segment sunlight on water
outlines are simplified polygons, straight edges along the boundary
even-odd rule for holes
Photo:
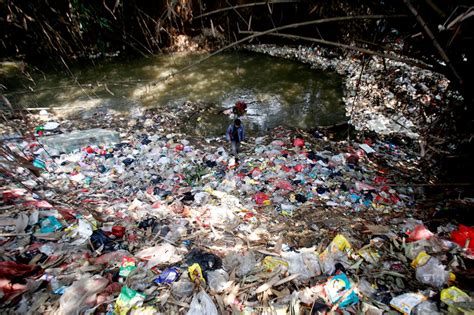
[[[312,70],[308,66],[298,63],[257,54],[236,52],[217,55],[187,71],[168,78],[176,71],[201,59],[206,55],[166,55],[128,61],[111,60],[88,66],[72,66],[71,70],[81,84],[90,85],[80,88],[70,75],[49,70],[33,71],[32,75],[34,82],[11,74],[18,68],[13,65],[2,66],[1,81],[8,89],[7,95],[12,103],[26,107],[81,107],[81,102],[91,100],[99,107],[106,107],[114,110],[129,111],[131,106],[158,107],[162,108],[179,106],[187,101],[198,101],[212,104],[213,109],[223,109],[231,107],[237,100],[243,100],[249,104],[248,113],[243,120],[250,133],[263,133],[268,129],[280,125],[302,128],[309,128],[319,125],[331,125],[345,120],[342,99],[342,89],[341,78],[335,73]],[[222,115],[219,110],[211,110],[189,121],[184,131],[202,135],[220,134],[232,118]],[[33,91],[26,93],[17,93],[28,89]]]

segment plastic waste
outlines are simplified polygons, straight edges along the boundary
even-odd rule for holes
[[[355,291],[353,286],[345,274],[343,273],[330,277],[324,287],[325,291],[333,305],[337,303],[339,308],[343,308],[347,306],[355,304],[359,302],[359,299]]]
[[[185,257],[185,261],[188,266],[195,265],[193,264],[198,264],[204,273],[221,268],[222,266],[222,262],[221,258],[211,253],[206,252],[197,248],[195,248]]]
[[[231,282],[229,282],[229,276],[226,271],[222,269],[218,269],[213,271],[209,271],[207,274],[208,280],[208,284],[210,289],[215,292],[220,293],[227,289],[231,284]]]
[[[417,305],[421,303],[427,299],[423,294],[419,293],[413,293],[409,292],[411,293],[407,293],[394,297],[390,302],[390,306],[391,306],[398,311],[405,315],[410,315],[412,311]]]
[[[271,256],[266,256],[262,261],[261,263],[265,270],[265,271],[269,272],[273,272],[275,269],[280,268],[280,271],[284,271],[288,270],[288,262],[284,260]]]
[[[412,266],[416,268],[416,276],[417,280],[425,284],[431,285],[435,287],[440,288],[447,283],[450,278],[450,273],[444,269],[446,268],[438,259],[427,254],[423,250],[418,256],[412,263]]]
[[[123,256],[121,265],[119,269],[119,275],[122,277],[127,277],[130,273],[132,271],[136,269],[137,268],[136,265],[135,259],[131,257],[124,257]]]
[[[342,262],[352,250],[352,248],[350,244],[347,240],[342,234],[338,234],[331,242],[327,247],[319,256],[320,263],[322,272],[323,272],[327,275],[332,275],[336,271],[335,264],[338,262]]]
[[[442,290],[440,298],[442,302],[448,305],[448,310],[450,314],[456,314],[460,313],[469,314],[468,311],[461,306],[456,304],[457,303],[468,302],[472,302],[472,298],[466,293],[455,286],[450,287]]]
[[[293,146],[298,147],[303,147],[305,146],[305,142],[304,139],[300,138],[295,138],[293,142]]]
[[[427,314],[434,315],[440,315],[442,314],[439,310],[435,302],[425,301],[417,305],[412,312],[413,315],[429,315]]]
[[[270,205],[271,203],[268,195],[262,192],[258,192],[260,193],[255,194],[254,198],[257,205]]]
[[[416,225],[413,231],[408,231],[405,233],[409,236],[407,240],[409,242],[417,241],[422,240],[427,240],[431,238],[434,234],[430,231],[423,225]]]
[[[223,265],[225,270],[229,272],[235,269],[236,271],[236,275],[240,277],[247,275],[251,271],[253,270],[257,263],[257,261],[254,252],[250,251],[242,254],[237,252],[231,252],[226,255],[223,260]]]
[[[179,279],[180,274],[180,270],[179,269],[175,267],[164,269],[154,281],[157,284],[169,284]]]
[[[75,245],[80,245],[85,243],[90,237],[93,233],[92,226],[86,221],[82,219],[79,219],[77,228],[74,229],[71,235],[75,240],[70,244]]]
[[[176,247],[168,243],[163,243],[156,246],[146,248],[141,250],[135,254],[137,258],[148,261],[147,265],[148,269],[158,265],[167,264],[172,264],[176,263],[182,259],[178,253]]]
[[[312,248],[300,248],[298,253],[290,251],[291,252],[283,252],[282,256],[288,263],[288,270],[290,274],[297,274],[301,275],[294,281],[305,281],[309,279],[317,276],[321,274],[320,266],[318,257]]]
[[[61,229],[63,227],[61,223],[53,216],[48,216],[48,217],[41,221],[40,225],[41,225],[40,233],[51,233]]]
[[[131,289],[127,286],[123,286],[119,296],[118,297],[114,307],[114,314],[122,315],[126,315],[133,309],[138,309],[142,305],[146,295],[143,294]]]
[[[59,309],[59,314],[64,315],[75,314],[79,314],[82,309],[89,307],[86,304],[86,300],[90,303],[89,299],[94,296],[98,293],[105,289],[105,288],[109,282],[108,280],[100,276],[92,276],[85,274],[80,280],[76,281],[69,287],[65,290],[59,301],[60,306]],[[91,305],[95,305],[95,298],[94,300]]]
[[[460,246],[460,247],[465,248],[467,247],[467,250],[469,254],[474,254],[474,228],[470,227],[460,224],[458,230],[451,233],[451,240]]]
[[[178,281],[172,283],[171,288],[172,295],[179,299],[185,298],[191,296],[194,290],[195,286],[195,284],[188,279],[190,279],[187,272],[186,270],[181,276]]]
[[[204,315],[202,314],[211,315],[217,315],[219,314],[215,305],[211,298],[206,292],[202,290],[194,296],[192,301],[191,302],[187,315]]]
[[[206,280],[203,271],[202,267],[197,263],[195,263],[188,267],[188,273],[190,278],[192,282],[197,283],[206,283]]]

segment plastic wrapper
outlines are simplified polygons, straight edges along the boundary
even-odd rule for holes
[[[122,261],[119,271],[119,275],[122,277],[127,277],[130,273],[132,271],[137,268],[136,265],[136,263],[134,259],[130,257],[124,257],[123,256]]]
[[[215,304],[214,303],[209,295],[204,291],[200,291],[200,292],[196,294],[191,302],[187,315],[204,315],[202,314],[211,315],[219,315],[218,311]]]
[[[164,269],[160,274],[154,281],[157,284],[169,284],[175,281],[179,278],[180,274],[180,273],[179,269],[175,267]]]
[[[395,297],[390,301],[390,305],[398,311],[405,315],[410,315],[413,309],[419,304],[426,300],[426,297],[420,293],[406,293]]]
[[[280,267],[280,271],[286,271],[288,268],[288,262],[284,260],[271,256],[266,256],[262,261],[261,263],[264,268],[267,272],[271,272]]]
[[[231,283],[229,281],[229,276],[226,271],[222,269],[218,269],[213,271],[209,271],[207,275],[208,279],[208,284],[210,289],[215,292],[220,293],[222,292],[229,287]]]
[[[441,301],[449,306],[448,311],[453,314],[463,313],[466,314],[473,314],[472,309],[470,312],[462,307],[456,303],[468,302],[472,302],[472,298],[466,293],[455,286],[452,286],[448,288],[441,291]]]
[[[332,305],[337,303],[339,308],[343,308],[347,306],[355,304],[359,302],[359,298],[355,292],[353,286],[345,274],[342,273],[329,278],[327,282],[324,287],[326,293]]]
[[[142,305],[144,300],[146,296],[134,290],[133,290],[126,286],[123,286],[120,294],[118,297],[114,307],[114,314],[121,315],[126,315],[133,309],[138,309]]]

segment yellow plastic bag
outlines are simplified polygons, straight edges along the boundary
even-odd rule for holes
[[[203,273],[201,267],[198,263],[196,263],[194,264],[188,268],[188,273],[191,280],[191,281],[195,282],[196,279],[203,282],[204,283],[206,282],[203,276]]]
[[[279,259],[271,256],[267,256],[262,260],[262,264],[264,268],[265,268],[267,272],[271,272],[280,266],[284,267],[286,269],[289,267],[288,262],[284,261],[285,260]]]
[[[321,252],[321,256],[324,256],[328,254],[337,252],[338,251],[350,251],[352,248],[350,244],[346,238],[341,234],[337,234],[328,246],[322,254]]]
[[[463,291],[458,288],[454,286],[448,288],[441,291],[441,301],[449,306],[448,310],[450,314],[454,314],[462,312],[464,314],[473,314],[473,312],[459,307],[454,306],[453,304],[459,302],[467,302],[471,301],[470,296]]]

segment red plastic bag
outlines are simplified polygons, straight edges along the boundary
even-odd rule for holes
[[[176,151],[183,151],[184,149],[184,145],[182,144],[177,144],[175,148]]]
[[[294,168],[296,172],[301,172],[304,168],[304,166],[300,164],[297,164]]]
[[[304,139],[299,138],[295,138],[293,142],[293,145],[296,147],[303,147],[305,146],[305,142]]]
[[[37,265],[32,265],[20,264],[13,261],[3,261],[1,262],[0,263],[0,278],[13,279],[11,278],[18,277],[24,277],[35,273],[40,269]]]
[[[269,202],[269,196],[264,193],[260,192],[254,196],[256,204],[258,205],[262,205]]]
[[[470,254],[474,254],[474,228],[470,227],[460,224],[458,230],[451,233],[451,240],[456,243],[463,248],[465,247],[467,239],[468,241],[469,239],[468,251]]]
[[[434,234],[430,231],[423,225],[416,225],[413,231],[408,231],[405,233],[409,236],[407,240],[409,242],[411,242],[421,240],[427,240],[431,238]]]
[[[289,182],[285,180],[281,180],[277,182],[275,186],[276,186],[276,188],[287,190],[293,190],[293,188]]]

